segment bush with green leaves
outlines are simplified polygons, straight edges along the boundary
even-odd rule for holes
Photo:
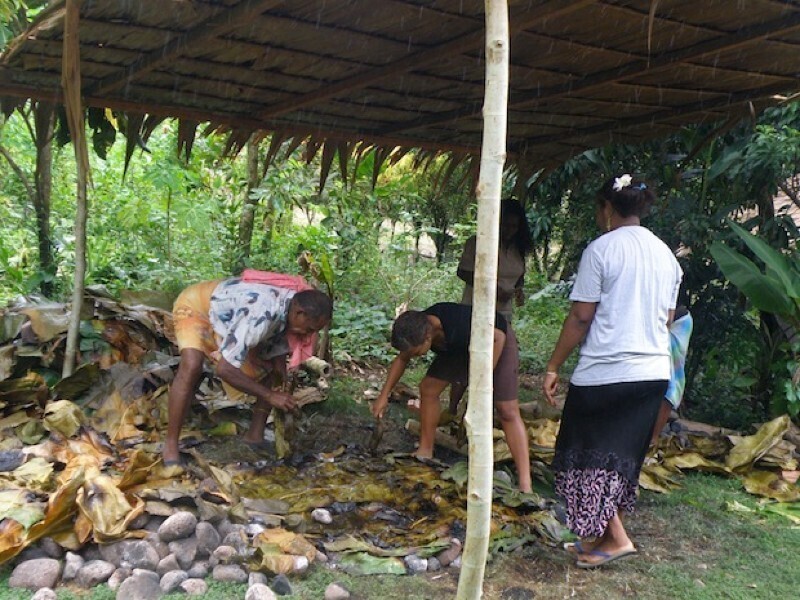
[[[795,418],[800,412],[800,343],[796,340],[800,321],[800,259],[794,250],[779,251],[771,246],[763,239],[750,233],[734,222],[729,222],[730,228],[764,266],[760,267],[750,257],[720,241],[714,243],[711,247],[711,253],[725,276],[743,293],[757,310],[774,315],[785,324],[783,328],[773,327],[769,329],[775,333],[771,336],[769,373],[774,376],[770,406],[777,413],[787,412]]]
[[[526,300],[522,307],[515,308],[514,319],[514,330],[518,340],[520,351],[520,372],[536,374],[545,372],[546,365],[558,339],[563,322],[569,310],[570,303],[568,299],[569,284],[565,282],[548,283],[542,275],[529,274],[526,284]],[[574,366],[576,357],[572,356],[566,366],[567,370]]]
[[[330,333],[334,360],[347,361],[354,359],[365,363],[380,364],[389,362],[396,353],[392,350],[388,340],[394,316],[387,312],[386,307],[362,304],[351,298],[343,298],[336,302]]]

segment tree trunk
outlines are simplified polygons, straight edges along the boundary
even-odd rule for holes
[[[441,266],[450,237],[447,231],[449,227],[447,220],[441,220],[434,223],[436,230],[433,235],[433,239],[436,251],[436,262],[437,266]]]
[[[55,274],[56,269],[53,255],[50,228],[50,215],[52,176],[52,144],[54,124],[54,107],[50,104],[39,102],[34,107],[35,142],[36,150],[35,185],[35,194],[33,200],[37,222],[37,230],[40,270],[50,277],[44,278],[40,285],[41,293],[46,297],[52,296],[53,290],[53,285],[51,277]]]
[[[244,201],[239,223],[237,257],[233,269],[234,274],[240,273],[246,266],[250,257],[255,215],[258,199],[252,198],[252,191],[260,184],[258,143],[253,136],[246,143],[247,159],[247,167],[248,176],[245,201]]]
[[[75,267],[70,321],[62,372],[63,378],[71,375],[74,369],[79,342],[79,331],[86,272],[86,224],[88,211],[87,204],[87,182],[89,174],[88,150],[86,142],[84,116],[81,97],[80,53],[79,38],[79,21],[81,0],[67,0],[64,22],[64,31],[62,73],[62,84],[68,123],[76,160],[76,211],[74,231],[75,235]]]
[[[477,189],[478,219],[469,380],[470,394],[465,422],[469,438],[469,472],[467,506],[467,533],[457,594],[459,600],[480,598],[488,549],[491,518],[493,460],[492,431],[493,412],[492,395],[492,358],[499,235],[500,201],[503,171],[506,155],[506,142],[509,46],[508,4],[506,0],[485,0],[486,30],[484,126],[479,179]]]

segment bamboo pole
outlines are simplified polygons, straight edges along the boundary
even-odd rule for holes
[[[78,346],[80,319],[83,299],[86,268],[87,183],[89,170],[88,153],[85,136],[84,115],[81,96],[80,49],[79,33],[81,0],[67,0],[64,27],[62,75],[62,85],[68,124],[72,139],[76,162],[76,211],[74,231],[75,235],[75,267],[70,321],[69,325],[62,373],[64,377],[71,375],[74,369]]]
[[[506,136],[509,69],[509,28],[507,0],[485,0],[486,34],[484,124],[479,179],[477,188],[478,210],[477,240],[470,353],[469,400],[465,421],[469,439],[469,470],[467,508],[467,533],[457,594],[458,600],[477,599],[481,597],[489,541],[492,497],[493,453],[492,355],[499,237],[500,201],[503,168],[506,157]]]

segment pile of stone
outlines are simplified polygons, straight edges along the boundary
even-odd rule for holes
[[[167,518],[150,517],[144,528],[148,533],[144,539],[128,539],[104,545],[88,545],[81,554],[62,551],[61,547],[49,538],[22,553],[9,579],[9,587],[36,590],[36,599],[56,598],[52,590],[60,583],[87,589],[103,584],[116,591],[119,600],[137,600],[155,599],[172,592],[181,592],[191,595],[204,595],[207,590],[206,578],[210,576],[216,581],[249,583],[247,599],[260,600],[291,593],[291,587],[285,575],[274,578],[269,587],[265,574],[248,571],[246,564],[252,553],[247,527],[224,520],[216,526],[204,521],[199,522],[193,513],[180,511]]]
[[[34,600],[56,600],[55,587],[63,585],[86,589],[105,584],[116,592],[117,600],[143,600],[156,599],[173,592],[202,596],[208,591],[207,577],[217,581],[247,584],[246,600],[270,600],[280,596],[292,594],[292,587],[286,575],[279,575],[269,580],[266,574],[250,570],[248,566],[254,554],[252,539],[265,529],[254,522],[248,525],[235,524],[224,518],[215,525],[206,521],[199,521],[192,512],[180,511],[168,517],[142,515],[143,523],[138,523],[147,534],[142,539],[127,539],[104,545],[86,545],[80,554],[63,550],[52,538],[46,538],[21,553],[9,580],[9,587],[30,589],[35,592]],[[434,557],[422,558],[412,554],[404,558],[407,571],[412,574],[460,566],[461,542],[454,537],[449,548]],[[344,600],[350,597],[349,591],[339,582],[328,585],[325,594],[325,600]],[[336,562],[318,550],[316,559],[331,569],[336,569]],[[312,518],[321,523],[330,522],[325,509],[316,509]],[[307,559],[296,563],[295,573],[302,573],[308,566]]]

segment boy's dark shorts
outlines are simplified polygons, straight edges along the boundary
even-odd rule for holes
[[[518,379],[519,363],[519,348],[513,329],[509,326],[507,330],[505,344],[498,363],[494,371],[494,402],[502,402],[518,399],[519,387]],[[425,376],[445,381],[451,384],[458,383],[466,386],[468,382],[468,369],[469,355],[462,353],[437,353]]]

